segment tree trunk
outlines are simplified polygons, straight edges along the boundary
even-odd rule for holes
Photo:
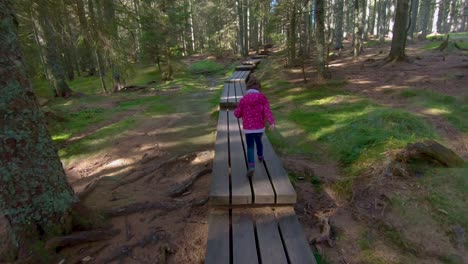
[[[55,96],[60,97],[67,98],[72,95],[72,91],[68,85],[66,81],[64,66],[62,62],[58,47],[59,39],[50,18],[49,7],[45,4],[38,4],[36,9],[38,13],[37,15],[46,45],[45,49],[46,53],[45,56],[48,68],[55,90]]]
[[[191,49],[192,53],[195,52],[195,39],[194,32],[193,19],[193,15],[192,0],[190,0],[188,1],[189,5],[189,23],[190,27],[191,43],[190,41]]]
[[[431,0],[421,0],[421,15],[420,13],[421,20],[420,21],[421,37],[424,41],[425,40],[429,31],[429,27],[430,13],[431,7],[430,9],[431,4]]]
[[[238,53],[242,55],[243,55],[244,47],[244,43],[243,39],[244,33],[243,18],[242,13],[243,15],[242,8],[242,0],[237,0],[236,2],[237,12],[237,16],[238,32],[238,36],[237,34],[238,40]]]
[[[289,53],[289,57],[288,64],[290,65],[294,65],[294,62],[296,58],[296,40],[297,42],[296,33],[296,14],[297,6],[296,0],[294,0],[293,6],[291,12],[291,17],[288,38]]]
[[[10,237],[0,237],[0,243],[1,247],[10,242],[14,247],[8,252],[0,252],[0,262],[14,261],[19,245],[24,246],[26,240],[31,241],[39,240],[41,237],[59,234],[70,231],[69,213],[73,204],[77,202],[77,198],[67,181],[66,176],[54,145],[48,133],[44,117],[39,108],[31,85],[26,75],[17,37],[17,24],[10,1],[0,1],[0,95],[0,113],[3,118],[0,124],[0,187],[0,213],[8,222],[9,233],[14,234]]]
[[[102,87],[104,93],[108,92],[105,81],[104,77],[105,75],[105,69],[101,53],[99,48],[98,37],[99,32],[98,34],[97,28],[101,25],[98,21],[95,16],[94,5],[92,0],[88,0],[88,7],[91,27],[89,28],[92,33],[92,37],[94,42],[94,55],[96,59],[97,66],[99,71],[99,75],[101,83],[101,87]],[[77,0],[80,1],[82,0]]]
[[[379,17],[380,22],[379,29],[379,37],[380,43],[384,44],[386,34],[387,32],[386,33],[387,13],[387,1],[389,0],[381,0],[381,4],[380,8]]]
[[[376,10],[377,4],[377,0],[374,0],[372,15],[372,19],[370,20],[369,21],[369,33],[370,31],[372,35],[374,35],[376,34],[374,30],[375,29],[375,25],[377,13],[376,14],[377,8]]]
[[[85,10],[83,0],[75,0],[76,4],[76,11],[79,22],[81,34],[82,34],[84,39],[83,41],[83,45],[85,49],[86,53],[85,54],[85,59],[88,63],[87,68],[88,66],[88,72],[90,76],[94,76],[94,75],[96,71],[95,60],[92,58],[95,58],[93,51],[92,52],[93,48],[91,47],[92,39],[90,35],[88,24],[85,14]],[[84,70],[83,67],[82,70]]]
[[[363,26],[364,6],[362,6],[363,2],[360,0],[354,0],[354,39],[353,37],[354,50],[353,54],[355,59],[361,54],[363,38]]]
[[[393,29],[393,36],[390,54],[389,55],[389,59],[393,61],[401,61],[406,59],[405,51],[408,20],[408,16],[409,0],[397,0],[397,5],[396,9],[395,22]]]
[[[368,22],[367,24],[368,19],[368,15],[370,15],[370,13],[367,1],[365,0],[361,0],[362,11],[361,16],[361,29],[362,27],[361,41],[369,39],[368,38]],[[362,44],[363,46],[363,43]]]
[[[327,73],[325,67],[325,58],[324,54],[325,48],[325,38],[324,7],[324,0],[316,0],[315,13],[316,37],[316,51],[317,61],[318,83],[322,82],[329,77]]]
[[[419,0],[411,0],[411,6],[412,4],[411,11],[411,15],[410,26],[408,31],[408,35],[411,40],[415,39],[414,38],[414,34],[415,30],[417,30],[416,28],[419,5]]]
[[[244,57],[247,57],[249,53],[249,0],[244,0],[243,3],[243,23],[244,27],[243,34],[244,47],[243,54]]]

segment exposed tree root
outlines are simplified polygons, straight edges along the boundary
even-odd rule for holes
[[[311,243],[315,244],[323,242],[327,242],[328,246],[333,247],[333,242],[331,236],[331,227],[329,223],[329,217],[327,216],[321,216],[319,217],[321,224],[321,233],[318,237],[313,239],[311,242]]]
[[[45,245],[45,249],[50,250],[56,250],[60,248],[77,245],[79,244],[109,239],[120,233],[120,230],[113,229],[111,230],[96,230],[79,232],[73,233],[67,236],[54,237],[48,240]]]
[[[185,203],[178,202],[174,202],[170,204],[157,202],[153,203],[147,202],[143,203],[135,203],[121,207],[107,210],[103,212],[106,216],[110,217],[114,217],[132,214],[134,213],[138,213],[151,210],[163,210],[167,211],[172,210],[183,207]]]
[[[186,192],[193,184],[197,179],[212,172],[212,168],[205,168],[197,173],[192,175],[189,179],[177,186],[170,190],[167,195],[171,197],[175,197],[180,195]]]
[[[120,247],[109,257],[103,260],[102,263],[110,263],[119,260],[121,260],[128,257],[139,262],[143,262],[136,259],[133,255],[133,250],[137,247],[143,248],[149,245],[155,244],[161,241],[166,241],[169,239],[169,235],[165,231],[160,229],[157,229],[152,231],[141,240],[134,243],[128,245],[124,245]]]

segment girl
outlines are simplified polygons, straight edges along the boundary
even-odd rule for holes
[[[273,130],[275,126],[274,118],[271,111],[267,97],[260,92],[261,86],[258,80],[254,76],[250,76],[247,81],[247,92],[240,101],[234,113],[237,118],[242,118],[243,128],[245,135],[247,146],[248,169],[247,176],[252,179],[255,170],[254,149],[256,143],[258,160],[263,163],[263,151],[262,136],[265,129],[265,121],[269,122],[269,129]]]

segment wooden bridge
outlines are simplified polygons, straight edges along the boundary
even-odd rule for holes
[[[220,101],[220,105],[210,196],[211,210],[209,220],[209,232],[205,260],[205,264],[254,264],[259,263],[270,264],[316,264],[315,259],[293,208],[296,201],[296,194],[287,174],[267,137],[262,138],[264,149],[264,162],[256,164],[254,177],[250,179],[246,176],[247,168],[247,152],[245,139],[242,132],[242,125],[233,113],[235,108],[246,91],[246,81],[251,72],[267,55],[260,55],[244,61],[242,66],[238,66],[233,74],[225,81]]]

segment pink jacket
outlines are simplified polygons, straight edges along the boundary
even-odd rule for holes
[[[243,124],[243,128],[245,133],[259,133],[264,132],[265,128],[265,119],[270,125],[274,123],[274,118],[272,114],[268,100],[265,95],[264,95],[255,89],[249,89],[242,99],[240,101],[234,113],[237,118],[242,118]]]

